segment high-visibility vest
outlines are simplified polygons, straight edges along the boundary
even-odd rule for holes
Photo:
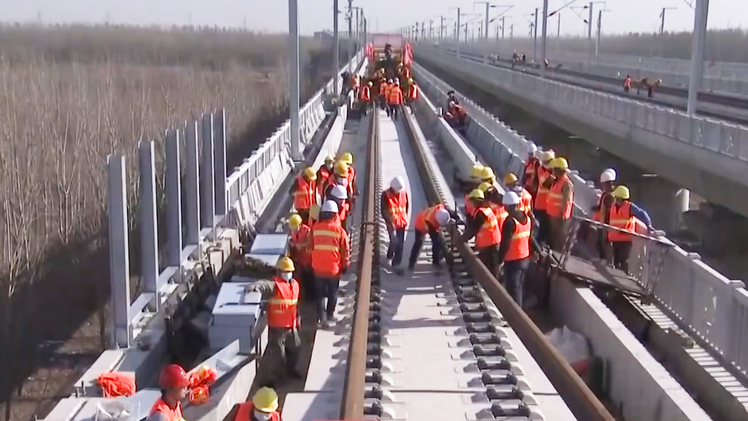
[[[239,405],[237,413],[233,421],[251,421],[251,415],[254,410],[254,406],[252,402],[244,402]],[[274,411],[271,416],[270,421],[281,421],[280,415],[278,411]]]
[[[292,249],[293,251],[293,259],[295,263],[301,266],[309,266],[311,262],[311,256],[308,243],[311,230],[309,226],[302,224],[297,232],[291,232],[290,241],[296,247]]]
[[[328,181],[332,174],[332,170],[327,168],[324,163],[319,169],[317,173],[317,191],[320,196],[323,197],[326,188],[328,183]]]
[[[603,214],[608,211],[604,209],[604,205],[605,199],[611,194],[608,192],[602,192],[602,193],[598,201],[597,208],[593,211],[592,220],[600,222],[604,222]]]
[[[387,99],[389,95],[389,91],[391,87],[388,83],[384,82],[382,82],[380,86],[379,94]]]
[[[310,209],[312,205],[314,205],[316,201],[316,196],[315,191],[316,187],[314,181],[307,180],[302,176],[298,176],[296,180],[297,186],[296,190],[294,193],[294,207],[298,210],[302,210]]]
[[[299,284],[294,278],[289,282],[277,277],[274,279],[275,287],[273,295],[268,301],[267,314],[268,312],[268,326],[278,328],[293,328],[298,326],[298,314]]]
[[[408,224],[407,208],[408,196],[404,189],[397,194],[391,189],[387,189],[385,192],[385,196],[387,200],[388,209],[387,210],[390,220],[395,228],[405,228]]]
[[[184,421],[181,406],[181,402],[177,402],[176,407],[172,409],[169,405],[160,398],[155,402],[150,411],[149,416],[153,415],[154,413],[159,412],[163,414],[167,421]]]
[[[339,276],[342,266],[347,266],[350,256],[348,246],[348,237],[346,232],[342,228],[338,220],[328,220],[316,223],[312,228],[312,249],[311,253],[312,263],[312,268],[315,274],[319,276]]]
[[[523,188],[519,194],[520,198],[520,202],[518,208],[523,212],[529,215],[532,210],[532,203],[533,199],[532,195],[528,190]]]
[[[513,261],[527,258],[530,254],[530,245],[531,221],[529,217],[527,217],[525,223],[522,224],[514,218],[515,226],[507,253],[504,260],[507,261]]]
[[[481,213],[485,216],[483,224],[476,235],[475,246],[478,248],[484,248],[498,245],[501,241],[501,229],[498,224],[498,220],[493,211],[487,207],[481,207],[477,209],[476,213]]]
[[[610,225],[617,228],[623,229],[630,232],[636,232],[636,223],[635,219],[630,212],[631,201],[625,201],[621,204],[613,204],[609,210],[610,220]],[[608,231],[608,240],[612,242],[632,242],[632,236],[614,231]]]
[[[534,180],[537,175],[537,171],[540,163],[540,160],[536,157],[531,157],[525,162],[524,173],[524,186],[526,189],[532,187]]]
[[[564,174],[562,177],[554,182],[550,190],[548,197],[547,210],[547,214],[552,217],[560,217],[564,219],[570,219],[572,214],[574,193],[573,188],[573,184],[568,175]],[[570,196],[568,201],[565,205],[562,203],[563,199],[563,195],[562,192],[565,185],[568,185],[570,189]]]
[[[434,229],[439,229],[440,225],[436,218],[436,213],[441,209],[445,209],[444,204],[438,204],[422,211],[416,216],[414,224],[417,231],[421,233],[425,233],[429,231],[429,225]]]
[[[416,85],[412,85],[410,89],[409,96],[411,100],[417,100],[419,96],[419,87]]]
[[[351,198],[352,197],[354,192],[353,188],[355,185],[356,171],[355,167],[351,165],[349,168],[347,179],[346,188],[348,193],[348,197]]]
[[[539,166],[537,171],[538,181],[538,190],[535,198],[535,202],[534,209],[539,210],[545,211],[547,208],[547,199],[551,189],[544,187],[545,182],[551,175],[551,171],[543,166]]]
[[[497,218],[497,219],[500,230],[504,222],[508,216],[508,213],[506,209],[502,204],[498,204],[491,202],[489,205],[494,214]]]
[[[368,85],[365,85],[360,91],[360,92],[359,96],[360,100],[367,102],[370,101],[370,89]]]
[[[388,96],[388,100],[389,104],[396,105],[402,104],[403,95],[402,92],[401,88],[399,86],[395,86],[390,89]]]
[[[469,194],[466,194],[464,198],[465,210],[466,214],[470,217],[474,217],[476,210],[477,212],[477,208],[475,205],[469,197]]]

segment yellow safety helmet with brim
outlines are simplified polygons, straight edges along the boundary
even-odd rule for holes
[[[630,199],[630,191],[628,187],[621,185],[616,187],[612,193],[612,196],[616,198],[625,200]]]
[[[288,218],[288,222],[289,226],[292,230],[297,230],[301,225],[303,221],[300,215],[296,213],[294,213]]]
[[[349,171],[348,166],[344,161],[340,160],[335,163],[334,167],[334,171],[336,175],[343,177],[347,177]]]
[[[552,160],[549,165],[551,169],[555,169],[568,170],[569,168],[568,162],[565,158],[561,157],[559,157]]]
[[[314,220],[319,220],[320,206],[319,204],[315,204],[310,207],[309,213],[309,217]]]
[[[510,185],[518,182],[518,180],[517,176],[513,173],[507,173],[504,177],[504,184],[506,185]]]
[[[277,392],[271,388],[267,387],[261,387],[255,394],[252,400],[253,405],[255,409],[261,412],[268,413],[272,413],[277,410],[279,405]]]
[[[480,164],[476,164],[472,166],[470,173],[470,177],[475,178],[480,178],[482,172],[484,168],[484,166]]]
[[[495,179],[495,175],[493,170],[489,167],[484,167],[481,173],[481,177],[479,177],[483,180],[487,180],[489,179],[493,180]]]
[[[316,172],[313,167],[308,167],[304,169],[303,174],[306,179],[310,181],[315,181],[317,178]]]
[[[339,160],[345,163],[350,165],[353,164],[353,156],[350,152],[346,152],[341,155]]]
[[[295,266],[293,262],[289,257],[283,256],[278,261],[276,267],[279,270],[283,272],[291,272],[295,271]]]
[[[477,190],[479,190],[485,193],[490,189],[494,186],[493,185],[489,183],[485,182],[483,182],[478,186]]]
[[[470,199],[477,200],[484,200],[485,196],[484,192],[478,189],[474,189],[474,190],[470,192],[469,197]]]

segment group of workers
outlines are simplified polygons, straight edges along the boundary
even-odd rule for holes
[[[356,87],[354,94],[358,100],[359,110],[363,110],[366,115],[373,108],[374,100],[393,120],[397,120],[399,111],[401,105],[405,105],[409,107],[419,96],[419,88],[411,76],[411,72],[409,68],[403,67],[401,63],[398,68],[397,75],[388,79],[386,69],[382,68],[375,71],[368,81],[362,84],[358,75],[352,76],[351,85]]]

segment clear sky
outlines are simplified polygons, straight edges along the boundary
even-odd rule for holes
[[[108,18],[110,22],[134,24],[192,24],[240,27],[244,25],[251,29],[276,32],[287,31],[287,0],[0,0],[0,19],[6,21],[33,22],[40,18],[44,22],[103,22]],[[606,4],[595,4],[594,9],[605,7],[611,11],[603,13],[603,34],[633,31],[654,31],[659,28],[661,7],[677,7],[666,12],[665,30],[691,30],[693,26],[693,10],[687,4],[696,0],[607,0]],[[456,11],[449,8],[461,6],[464,13],[473,13],[473,0],[354,0],[353,5],[363,8],[369,18],[370,30],[389,31],[420,21],[436,20],[438,15],[456,16]],[[709,28],[741,27],[748,28],[748,0],[710,0]],[[299,0],[301,31],[307,33],[332,28],[332,0]],[[515,24],[515,35],[527,33],[530,16],[535,7],[542,7],[542,0],[490,0],[495,4],[518,4],[507,13],[507,27],[510,20]],[[584,33],[585,23],[568,7],[561,14],[561,33],[574,35]],[[573,0],[549,0],[549,10],[554,10]],[[556,16],[549,19],[549,32],[555,35],[557,26]],[[578,0],[571,7],[584,6],[588,1]],[[484,5],[476,5],[476,12],[486,10]],[[589,10],[577,10],[579,14],[586,17]],[[492,17],[502,10],[497,8],[492,10]],[[347,0],[340,0],[341,6],[347,5]]]

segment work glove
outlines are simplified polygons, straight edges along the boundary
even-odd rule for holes
[[[258,290],[258,286],[255,284],[250,284],[246,286],[245,289],[246,292],[254,292]]]

